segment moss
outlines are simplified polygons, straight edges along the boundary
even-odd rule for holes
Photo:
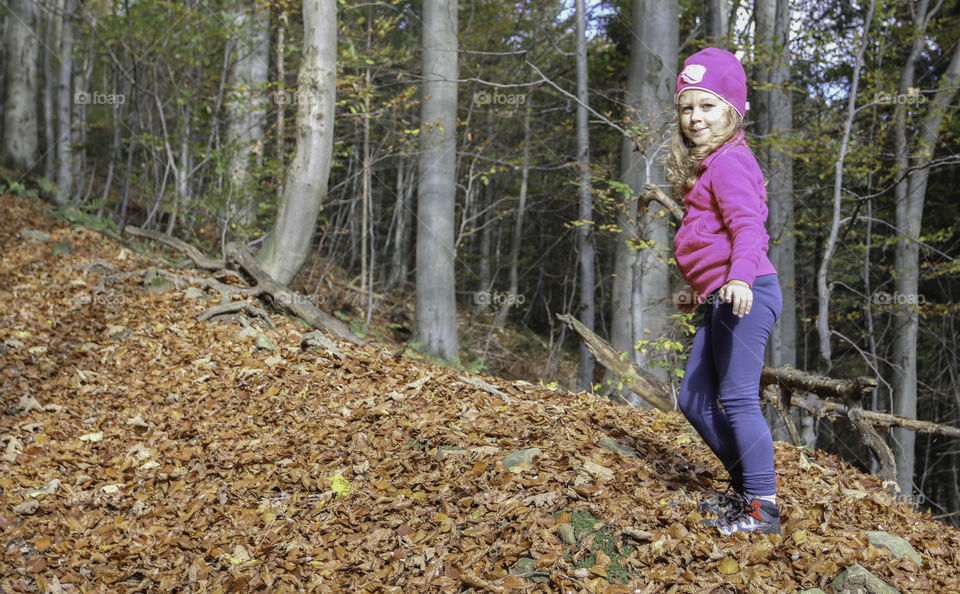
[[[625,545],[618,548],[618,540],[616,535],[600,520],[587,511],[577,511],[561,510],[553,516],[557,517],[564,512],[569,513],[573,527],[577,548],[590,536],[593,535],[589,555],[575,564],[574,568],[589,568],[596,564],[596,552],[601,549],[610,559],[610,565],[607,570],[607,575],[610,580],[621,583],[627,583],[631,576],[627,569],[621,565],[620,561],[634,552],[635,548],[630,545]]]

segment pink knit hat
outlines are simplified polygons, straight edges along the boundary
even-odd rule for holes
[[[713,93],[730,105],[743,117],[749,106],[746,99],[747,92],[745,71],[741,63],[734,54],[720,48],[708,47],[688,57],[684,63],[684,67],[677,80],[676,103],[683,90],[696,89]]]

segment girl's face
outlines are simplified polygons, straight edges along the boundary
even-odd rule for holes
[[[686,137],[696,146],[702,145],[724,128],[729,120],[729,112],[733,110],[728,104],[712,93],[696,89],[689,89],[682,92],[679,98],[678,106],[681,129]]]

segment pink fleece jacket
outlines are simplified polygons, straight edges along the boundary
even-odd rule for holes
[[[765,227],[768,210],[765,203],[765,191],[763,175],[754,155],[747,146],[742,133],[738,137],[720,148],[703,160],[697,182],[684,198],[685,215],[675,238],[674,252],[678,267],[685,279],[697,292],[699,302],[703,303],[709,294],[733,279],[744,281],[752,287],[755,277],[777,273],[767,256],[769,240]]]

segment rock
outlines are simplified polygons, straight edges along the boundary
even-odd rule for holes
[[[155,276],[149,280],[144,279],[142,287],[145,292],[149,294],[155,294],[164,293],[175,289],[175,286],[173,282],[165,278],[157,276]]]
[[[603,481],[612,480],[615,476],[614,472],[603,466],[588,460],[583,462],[583,469],[592,476]]]
[[[167,292],[176,288],[174,283],[168,279],[158,274],[156,270],[150,269],[143,274],[141,287],[147,294],[155,294]]]
[[[117,325],[110,325],[107,330],[106,333],[109,338],[120,340],[124,340],[133,334],[133,331],[123,326]]]
[[[71,242],[65,240],[57,243],[52,246],[52,250],[54,254],[59,255],[65,255],[74,253],[74,249]]]
[[[542,455],[542,451],[538,448],[526,448],[528,449],[518,450],[513,452],[504,457],[503,462],[504,468],[508,470],[523,463],[532,464],[535,457]]]
[[[901,537],[881,531],[866,531],[865,533],[868,537],[871,545],[888,549],[892,554],[894,558],[900,558],[904,556],[908,556],[916,563],[918,567],[922,566],[922,559],[910,543]]]
[[[251,338],[256,338],[260,333],[255,329],[249,326],[237,331],[234,335],[234,339]]]
[[[339,359],[343,359],[344,355],[330,339],[325,336],[321,331],[311,331],[303,336],[301,343],[301,349],[314,348],[321,348]]]
[[[183,295],[185,299],[192,299],[209,300],[212,298],[202,290],[196,287],[191,286],[185,290]]]
[[[98,274],[100,275],[114,273],[114,267],[110,264],[101,259],[95,259],[89,262],[75,264],[71,267],[72,269],[81,270],[87,273]]]
[[[438,448],[436,454],[436,458],[439,460],[443,460],[450,456],[457,455],[463,455],[466,451],[463,447],[445,445]]]
[[[22,515],[33,515],[39,507],[39,502],[34,500],[30,500],[12,507],[15,514]]]
[[[557,527],[556,532],[561,541],[569,545],[576,545],[575,531],[574,526],[568,523],[569,524],[562,524]]]
[[[40,242],[48,242],[52,241],[52,237],[45,232],[37,230],[33,230],[25,228],[21,228],[20,235],[25,240]]]
[[[516,563],[508,570],[509,575],[526,575],[537,571],[536,560],[528,557],[523,557],[518,559]],[[547,577],[539,576],[527,576],[532,580],[537,582],[544,583],[548,581]]]
[[[638,458],[638,456],[633,449],[618,442],[608,436],[604,436],[599,442],[601,446],[611,450],[617,451],[629,457]]]
[[[25,490],[25,495],[29,497],[38,497],[42,495],[51,495],[55,494],[59,487],[61,482],[59,479],[53,479],[49,481],[39,489],[33,488],[29,488]]]
[[[277,350],[277,346],[270,338],[265,335],[261,333],[257,333],[256,338],[256,348],[259,350],[265,350],[271,352]]]
[[[890,586],[872,574],[859,564],[855,564],[844,571],[833,580],[830,584],[836,594],[900,594],[898,590]]]

